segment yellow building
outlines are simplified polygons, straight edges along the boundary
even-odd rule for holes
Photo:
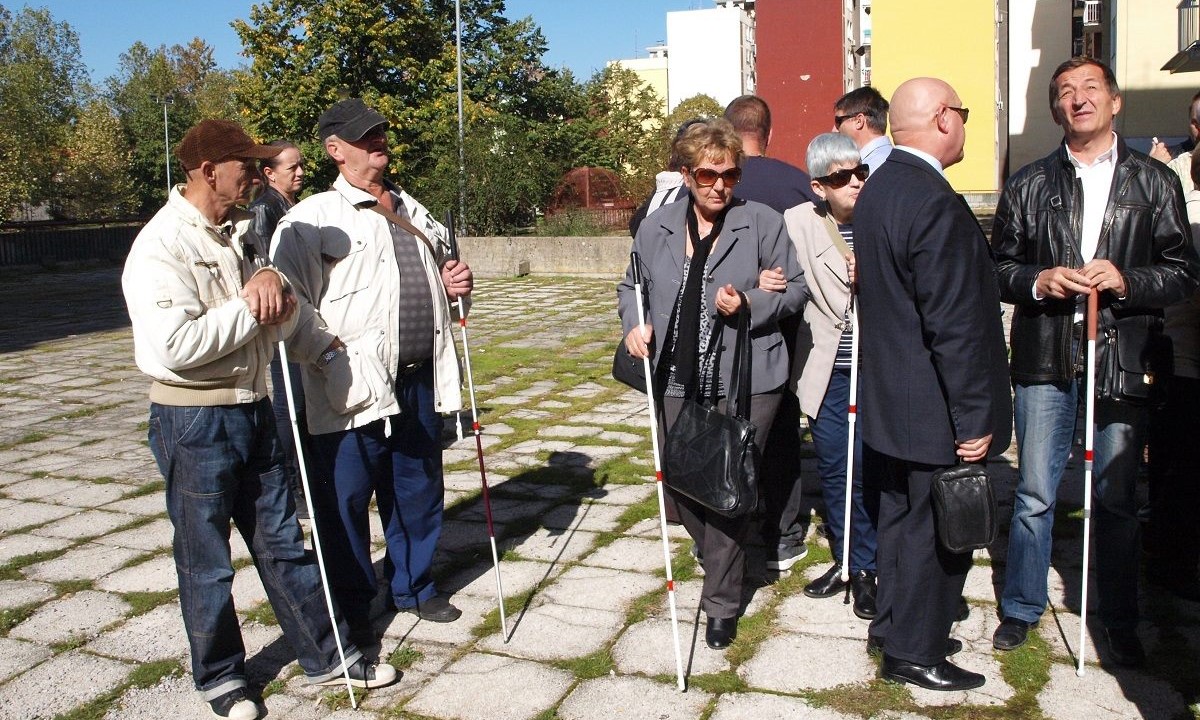
[[[665,116],[668,111],[669,90],[667,46],[658,45],[647,48],[649,57],[614,61],[611,62],[635,73],[643,85],[653,90],[662,103],[662,111]]]
[[[999,188],[1000,169],[996,97],[998,85],[996,11],[993,3],[976,0],[875,0],[871,3],[872,67],[871,84],[888,98],[903,81],[914,77],[927,76],[943,79],[956,89],[964,106],[970,109],[964,160],[947,170],[947,177],[956,190],[963,193],[994,192]]]

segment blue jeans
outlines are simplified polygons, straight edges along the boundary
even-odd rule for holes
[[[1080,381],[1057,384],[1015,385],[1014,416],[1019,453],[1019,478],[1010,533],[1005,585],[1001,600],[1002,616],[1030,622],[1038,622],[1048,603],[1047,581],[1057,492],[1072,445],[1077,414]],[[1134,491],[1137,471],[1143,449],[1147,410],[1114,402],[1097,402],[1095,409],[1093,484],[1094,554],[1102,624],[1111,628],[1132,628],[1138,622],[1137,585],[1140,544]]]
[[[207,701],[245,685],[245,651],[231,595],[234,574],[229,543],[231,519],[241,533],[251,553],[277,619],[308,678],[313,682],[335,677],[342,670],[315,556],[307,551],[285,475],[270,403],[266,399],[253,403],[214,407],[150,405],[149,444],[166,483],[166,506],[174,528],[173,548],[180,590],[180,602],[191,653],[192,674],[197,688]],[[347,661],[353,663],[362,655],[354,646],[345,646]],[[337,631],[347,638],[346,624],[340,622]]]
[[[426,362],[417,372],[398,378],[396,391],[401,413],[351,430],[313,436],[321,467],[318,478],[311,485],[323,538],[334,561],[328,566],[331,586],[350,624],[357,628],[367,625],[369,605],[378,588],[372,563],[368,516],[370,499],[375,496],[387,546],[384,575],[390,586],[392,601],[397,608],[410,608],[437,595],[432,576],[433,557],[441,531],[444,496],[441,440],[442,418],[434,407],[432,362]]]
[[[846,487],[846,470],[849,429],[848,415],[850,380],[850,369],[834,369],[817,417],[808,419],[816,452],[818,470],[827,516],[825,520],[829,533],[831,550],[835,561],[840,563],[843,548]],[[864,503],[862,471],[863,466],[861,433],[856,431],[850,542],[851,553],[849,568],[851,572],[876,570],[877,526],[878,508],[872,508],[870,513]]]

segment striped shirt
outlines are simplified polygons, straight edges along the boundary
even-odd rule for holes
[[[851,368],[852,345],[853,331],[849,315],[848,306],[844,318],[844,328],[839,341],[833,368],[847,370]],[[838,230],[850,249],[854,250],[853,229],[852,225],[844,224],[838,224]]]

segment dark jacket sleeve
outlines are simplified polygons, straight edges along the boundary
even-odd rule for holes
[[[1016,189],[1024,186],[1014,178],[1005,186],[993,220],[991,239],[996,266],[1001,301],[1018,305],[1035,305],[1039,303],[1034,297],[1033,289],[1038,273],[1050,266],[1042,263],[1028,263],[1027,259],[1031,250],[1030,243],[1036,243],[1037,239],[1031,237],[1031,230],[1026,221],[1029,208],[1022,207],[1022,197],[1028,197]]]
[[[1192,243],[1191,229],[1186,217],[1186,205],[1181,187],[1168,170],[1147,165],[1142,171],[1155,175],[1149,182],[1153,195],[1151,203],[1153,213],[1150,234],[1152,259],[1146,264],[1133,267],[1119,268],[1126,281],[1126,296],[1112,303],[1114,307],[1165,307],[1187,299],[1196,290],[1200,274],[1200,260]]]

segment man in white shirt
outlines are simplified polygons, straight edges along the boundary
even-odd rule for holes
[[[834,103],[834,130],[851,138],[859,148],[862,162],[868,166],[871,174],[875,173],[890,154],[893,147],[892,143],[886,134],[889,103],[875,88],[868,86],[849,91]]]
[[[1101,333],[1117,327],[1120,358],[1139,358],[1138,366],[1122,368],[1161,385],[1164,368],[1154,364],[1155,339],[1162,335],[1162,308],[1189,297],[1197,286],[1200,262],[1192,245],[1180,185],[1166,167],[1129,148],[1111,127],[1123,104],[1112,69],[1092,58],[1074,58],[1057,67],[1048,90],[1052,115],[1064,131],[1064,143],[1050,155],[1019,170],[1007,183],[995,216],[992,238],[1002,300],[1014,304],[1010,362],[1020,469],[1000,608],[1003,620],[993,636],[993,647],[1007,651],[1022,645],[1045,609],[1056,495],[1071,448],[1080,394],[1085,393],[1083,319],[1086,298],[1092,291],[1099,292]],[[1146,654],[1137,633],[1139,544],[1134,487],[1147,427],[1147,404],[1126,398],[1097,401],[1093,472],[1096,573],[1107,660],[1126,666],[1143,664]]]

